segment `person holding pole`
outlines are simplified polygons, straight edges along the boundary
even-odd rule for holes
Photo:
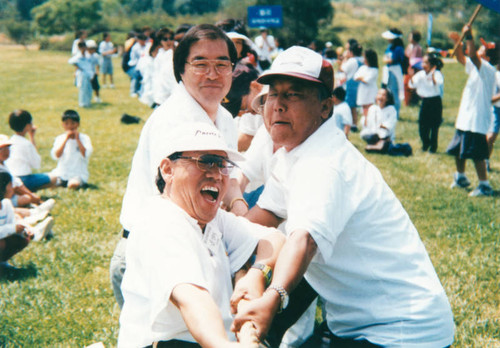
[[[474,41],[470,24],[463,26],[462,32],[466,42],[467,57],[462,48],[458,33],[453,32],[448,36],[457,44],[456,57],[457,61],[465,66],[468,79],[463,92],[458,114],[455,125],[456,132],[447,149],[448,154],[455,156],[456,170],[451,188],[467,188],[471,183],[465,174],[466,159],[473,159],[479,182],[477,188],[468,194],[472,197],[479,196],[490,196],[494,193],[487,177],[486,160],[489,156],[488,146],[486,136],[490,126],[491,118],[492,100],[495,83],[495,65],[498,59],[498,53],[496,48],[488,48],[483,45],[477,50]]]

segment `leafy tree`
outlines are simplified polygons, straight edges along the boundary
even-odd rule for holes
[[[58,34],[70,31],[75,31],[84,28],[92,29],[102,18],[101,0],[81,0],[77,1],[69,0],[49,0],[43,4],[32,9],[32,15],[39,31],[45,34]]]
[[[220,4],[220,0],[213,0],[209,1],[205,0],[178,0],[177,11],[182,14],[202,14],[210,12],[216,12],[219,8]]]
[[[334,14],[334,10],[329,0],[309,0],[305,1],[301,0],[258,0],[256,5],[279,5],[283,6],[283,17],[284,25],[283,34],[290,43],[302,41],[308,43],[316,38],[318,34],[318,28],[320,20],[324,20],[330,22]]]
[[[32,36],[32,31],[30,27],[30,21],[21,21],[11,20],[6,23],[6,27],[9,37],[14,41],[25,46],[29,40]]]
[[[41,4],[47,0],[16,0],[16,7],[19,14],[22,20],[31,20],[31,13],[30,13],[33,8]]]

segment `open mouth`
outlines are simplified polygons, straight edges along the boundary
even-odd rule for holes
[[[200,192],[204,198],[211,202],[216,202],[219,195],[219,189],[215,187],[211,186],[204,186],[201,190]]]

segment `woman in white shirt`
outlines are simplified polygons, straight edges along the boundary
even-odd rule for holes
[[[379,145],[381,151],[384,144],[390,142],[395,139],[395,129],[397,121],[397,112],[394,106],[394,97],[390,91],[385,88],[380,88],[376,97],[376,103],[369,108],[367,116],[362,119],[363,128],[360,134],[361,138],[366,141],[370,145]]]
[[[443,65],[442,61],[435,55],[429,54],[423,57],[422,66],[423,70],[420,71],[412,77],[409,83],[409,87],[416,90],[417,93],[422,99],[421,107],[419,115],[419,133],[422,143],[422,150],[434,153],[437,151],[438,141],[438,136],[439,128],[442,122],[442,95],[444,78],[440,70]]]
[[[366,118],[368,110],[372,104],[374,104],[378,90],[377,86],[378,70],[378,60],[377,53],[371,49],[367,49],[364,53],[364,64],[358,69],[354,75],[354,80],[361,82],[359,83],[357,94],[357,105],[362,106],[363,110],[363,114]]]

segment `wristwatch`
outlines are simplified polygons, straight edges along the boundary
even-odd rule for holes
[[[278,310],[278,314],[279,313],[283,312],[281,311],[287,308],[289,301],[289,296],[286,290],[281,286],[272,285],[268,287],[268,288],[266,291],[270,289],[277,291],[280,296],[280,306]]]
[[[255,268],[261,270],[263,274],[266,281],[266,286],[268,286],[270,284],[272,276],[272,268],[267,265],[265,265],[260,263],[256,263],[252,265],[251,268]]]

